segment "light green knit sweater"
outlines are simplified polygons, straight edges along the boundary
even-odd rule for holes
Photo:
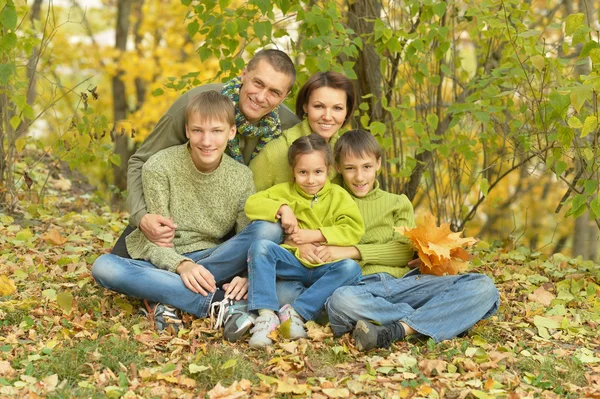
[[[224,154],[218,168],[214,171],[206,174],[197,170],[193,163],[187,143],[160,151],[154,155],[144,164],[142,174],[144,195],[149,213],[172,217],[178,227],[173,242],[174,248],[160,247],[148,240],[138,227],[126,239],[127,250],[132,258],[147,260],[160,268],[175,272],[178,265],[187,258],[183,254],[213,247],[223,242],[223,237],[235,226],[237,232],[241,231],[249,222],[244,211],[244,205],[247,198],[255,192],[250,169]]]
[[[307,136],[312,133],[307,118],[299,124],[291,128],[284,131],[280,137],[269,142],[250,163],[249,166],[253,173],[255,186],[257,191],[262,191],[280,183],[291,182],[293,177],[292,169],[289,165],[288,160],[288,151],[293,142],[300,137]],[[334,167],[331,167],[328,176],[332,182],[337,183],[342,181],[336,179],[337,173]],[[330,140],[329,145],[333,148],[340,135],[338,131]]]
[[[413,207],[409,199],[404,195],[397,195],[381,190],[376,180],[374,189],[362,198],[352,196],[357,204],[365,224],[366,233],[355,247],[359,250],[361,257],[360,264],[364,275],[384,272],[399,278],[410,270],[407,266],[408,261],[413,260],[414,252],[409,239],[396,232],[393,228],[400,226],[415,227]]]

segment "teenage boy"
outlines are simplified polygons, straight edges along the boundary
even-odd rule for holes
[[[247,279],[239,277],[247,268],[246,258],[249,246],[258,239],[270,239],[281,240],[281,230],[277,225],[264,222],[250,224],[244,212],[245,201],[254,191],[252,174],[248,167],[224,153],[228,143],[236,134],[235,111],[230,98],[216,91],[205,91],[192,98],[185,110],[186,123],[184,130],[188,143],[167,148],[155,154],[144,164],[142,176],[144,193],[149,212],[174,221],[178,228],[171,247],[159,246],[147,238],[139,228],[126,237],[126,246],[131,258],[108,254],[98,257],[92,268],[92,275],[99,284],[108,289],[143,299],[150,317],[159,331],[171,325],[177,330],[181,324],[176,312],[177,308],[199,317],[206,317],[211,303],[222,303],[226,293],[230,298],[241,299],[247,293]],[[238,234],[225,242],[224,237],[234,228]]]
[[[299,119],[283,103],[294,84],[296,75],[293,63],[287,54],[279,50],[270,49],[257,52],[243,71],[241,76],[223,84],[210,84],[197,87],[185,93],[171,106],[129,161],[128,174],[128,206],[130,213],[130,224],[116,243],[112,253],[124,257],[128,256],[124,238],[137,227],[151,241],[160,246],[172,246],[172,240],[176,233],[177,224],[167,218],[148,211],[142,184],[142,167],[149,158],[160,150],[173,146],[184,144],[188,140],[184,134],[186,120],[184,112],[189,101],[199,93],[215,89],[228,97],[234,102],[237,133],[226,146],[226,153],[238,162],[246,164],[263,148],[266,143],[280,135],[282,131],[299,123]]]
[[[430,337],[437,342],[452,338],[468,330],[479,320],[494,315],[499,305],[499,293],[492,280],[485,275],[473,273],[447,276],[421,275],[418,269],[410,270],[414,253],[408,239],[395,231],[394,227],[405,226],[411,228],[415,226],[413,206],[406,196],[388,193],[380,189],[376,177],[381,165],[381,149],[374,137],[364,130],[352,130],[341,136],[334,148],[336,166],[343,179],[343,185],[357,203],[365,224],[366,233],[357,245],[346,247],[324,246],[303,249],[324,262],[347,258],[356,260],[362,266],[363,278],[360,285],[342,287],[336,290],[326,303],[331,328],[336,337],[352,330],[355,343],[359,350],[389,347],[391,343],[413,334],[422,334]],[[297,285],[293,286],[288,282],[278,282],[278,293],[280,304],[287,303],[306,288]]]

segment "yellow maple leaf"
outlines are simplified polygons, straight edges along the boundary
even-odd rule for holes
[[[466,268],[466,261],[470,260],[470,255],[462,248],[475,244],[477,240],[471,237],[461,237],[461,232],[452,232],[448,223],[443,223],[438,227],[434,216],[429,214],[424,217],[424,223],[419,225],[413,229],[409,229],[405,227],[397,227],[396,230],[410,239],[421,261],[420,271],[424,274],[443,275],[454,275]]]

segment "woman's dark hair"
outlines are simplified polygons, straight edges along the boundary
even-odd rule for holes
[[[298,138],[293,142],[288,151],[288,162],[292,169],[294,168],[299,155],[308,154],[318,151],[323,153],[323,154],[327,167],[331,167],[333,164],[333,157],[330,145],[320,136],[320,135],[312,133],[312,134]]]
[[[343,74],[331,71],[325,72],[318,72],[312,75],[308,80],[301,88],[297,95],[296,108],[296,114],[301,120],[305,115],[304,106],[308,104],[309,98],[313,91],[322,87],[327,87],[344,91],[346,94],[346,107],[347,113],[343,125],[346,125],[355,110],[356,96],[354,85],[351,80],[344,75]]]
[[[351,154],[363,158],[370,156],[374,156],[378,161],[382,156],[382,151],[380,146],[375,137],[370,132],[360,129],[351,130],[343,134],[337,141],[334,147],[335,163],[339,164],[342,157],[345,157]]]

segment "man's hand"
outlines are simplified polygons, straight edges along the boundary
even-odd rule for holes
[[[177,226],[172,220],[156,214],[145,214],[140,222],[139,228],[148,240],[159,246],[166,247],[173,247],[172,241],[175,235],[175,230]]]
[[[214,276],[203,266],[190,261],[182,261],[177,268],[177,272],[180,276],[185,286],[193,292],[198,293],[204,296],[208,295],[207,291],[214,293],[216,289],[216,282]]]
[[[316,254],[325,262],[330,262],[339,260],[344,259],[361,259],[360,251],[356,247],[352,246],[347,247],[339,246],[330,246],[324,245],[316,248]]]
[[[320,230],[297,229],[298,231],[289,235],[289,240],[293,242],[296,246],[298,245],[310,243],[319,243],[327,241],[323,235]]]
[[[292,234],[298,232],[298,223],[297,219],[292,210],[288,205],[285,204],[280,207],[276,216],[279,220],[280,218],[282,228],[285,234]]]
[[[223,285],[223,289],[225,290],[225,297],[237,300],[247,299],[248,295],[248,279],[244,277],[235,276],[231,282]]]

